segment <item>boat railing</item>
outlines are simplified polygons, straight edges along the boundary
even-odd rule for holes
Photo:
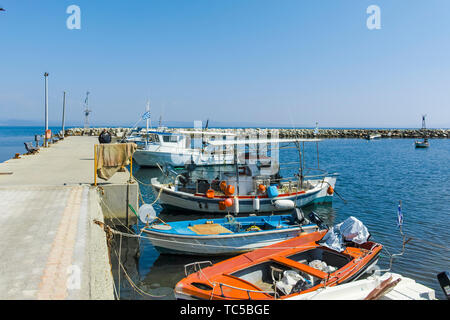
[[[195,273],[201,271],[201,265],[204,264],[208,264],[212,266],[213,265],[211,261],[201,261],[199,262],[195,262],[187,264],[184,266],[185,272],[186,277],[193,273]],[[193,266],[193,270],[192,272],[188,272],[188,267],[191,267],[189,266]]]
[[[241,288],[229,285],[223,283],[217,283],[216,285],[218,284],[221,292],[221,297],[225,297],[223,290],[224,285],[226,287],[228,287],[237,290],[244,291],[247,293],[249,301],[250,299],[251,301],[251,293],[261,293],[270,294],[268,295],[276,294],[276,292],[272,290],[271,291],[259,290],[254,290]]]

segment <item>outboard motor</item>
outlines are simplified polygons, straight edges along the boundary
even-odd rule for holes
[[[450,273],[447,271],[446,271],[438,274],[437,277],[441,287],[447,299],[450,300]]]
[[[324,224],[324,222],[313,210],[308,216],[310,221],[315,224],[321,229],[328,229],[328,226]]]
[[[303,210],[300,208],[296,207],[293,216],[294,214],[294,219],[300,224],[308,224],[309,222],[307,218],[306,220]]]

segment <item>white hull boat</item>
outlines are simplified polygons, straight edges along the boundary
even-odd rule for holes
[[[173,179],[161,181],[157,178],[151,179],[151,185],[160,205],[168,209],[172,209],[212,213],[232,212],[236,214],[241,213],[268,212],[281,212],[315,203],[331,202],[333,197],[337,174],[328,174],[319,169],[320,175],[305,176],[301,158],[303,153],[300,148],[299,142],[312,141],[316,142],[321,140],[294,140],[279,139],[270,141],[295,143],[300,155],[298,162],[292,162],[287,164],[301,164],[298,172],[291,177],[284,178],[280,176],[280,165],[277,159],[266,158],[264,164],[259,160],[255,162],[251,155],[247,154],[238,161],[238,152],[234,153],[234,170],[230,172],[218,171],[218,175],[213,179],[199,179],[191,176],[192,172],[181,173],[172,172]],[[247,142],[243,140],[234,142],[229,140],[228,144],[243,144]],[[218,145],[225,142],[214,142]],[[262,139],[254,143],[261,143]],[[169,172],[165,176],[169,178]]]
[[[300,190],[295,189],[290,192],[280,193],[278,196],[271,198],[267,195],[240,195],[233,198],[234,204],[230,212],[238,213],[269,212],[281,212],[293,209],[295,207],[302,207],[314,203],[323,203],[332,201],[333,193],[331,192],[334,188],[336,183],[336,175],[332,176],[331,175],[319,180],[307,180],[304,184],[304,188]],[[154,193],[159,196],[159,201],[160,205],[168,209],[172,209],[194,211],[208,213],[222,213],[225,211],[219,207],[219,203],[226,200],[228,196],[222,195],[216,195],[212,198],[208,198],[206,194],[202,193],[194,193],[182,191],[177,185],[169,184],[160,184],[155,177],[151,181]],[[259,201],[259,205],[255,202]]]
[[[372,299],[383,300],[436,300],[434,290],[416,282],[415,280],[393,273],[386,273],[382,275],[372,275],[364,279],[354,281],[349,283],[343,284],[333,287],[322,288],[312,292],[290,298],[289,300],[368,300]]]
[[[154,167],[169,165],[176,167],[183,167],[188,164],[194,164],[197,166],[225,165],[233,162],[233,155],[229,155],[221,153],[215,153],[202,147],[194,148],[190,148],[190,141],[185,133],[172,133],[166,132],[155,131],[147,133],[151,136],[151,141],[137,149],[133,156],[133,158],[139,166]],[[214,133],[214,135],[226,135],[219,133]],[[206,133],[201,134],[206,135]]]

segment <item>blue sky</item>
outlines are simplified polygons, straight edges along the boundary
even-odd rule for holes
[[[153,119],[157,120],[161,113],[166,121],[189,121],[210,119],[215,122],[269,124],[313,127],[316,121],[323,127],[421,127],[421,113],[428,113],[427,126],[432,127],[450,127],[450,18],[450,0],[415,1],[349,0],[310,1],[290,0],[176,0],[124,1],[76,0],[66,1],[0,0],[7,12],[0,12],[0,123],[11,119],[44,122],[44,72],[49,72],[49,120],[54,123],[61,122],[62,92],[67,90],[67,122],[76,125],[83,124],[82,105],[86,91],[90,91],[91,123],[99,125],[133,125],[145,109],[146,100],[150,99]],[[374,3],[381,8],[381,30],[369,30],[366,26],[366,8]],[[81,30],[66,29],[66,8],[73,3],[81,8]]]

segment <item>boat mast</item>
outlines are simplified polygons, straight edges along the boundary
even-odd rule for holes
[[[234,160],[235,164],[236,178],[236,193],[238,197],[239,195],[239,173],[238,160],[238,156],[237,151],[238,153],[237,142],[237,136],[236,134],[235,138],[234,151]]]
[[[145,144],[146,148],[147,148],[149,141],[149,129],[150,117],[147,117],[146,122],[146,139]],[[147,100],[146,111],[147,112],[151,111],[150,110],[150,104],[149,100]]]

